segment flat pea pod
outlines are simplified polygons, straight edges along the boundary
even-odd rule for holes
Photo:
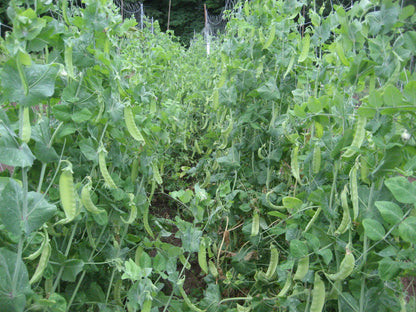
[[[129,217],[126,221],[122,216],[121,219],[125,224],[132,224],[136,218],[137,216],[137,207],[134,201],[134,195],[131,193],[129,193],[129,200],[130,198],[129,206],[130,210]]]
[[[208,186],[211,180],[211,172],[209,170],[205,170],[205,175],[206,175],[204,180],[203,183],[199,186],[202,188],[204,188]]]
[[[294,54],[293,54],[290,59],[288,66],[283,76],[284,79],[287,75],[292,69],[294,64],[295,56]]]
[[[348,158],[353,156],[361,146],[364,141],[365,137],[365,127],[367,120],[365,116],[358,116],[357,122],[356,123],[356,127],[354,135],[353,140],[350,147],[347,150],[342,156],[343,157]]]
[[[65,213],[66,218],[60,221],[56,224],[64,224],[70,222],[75,219],[75,217],[79,214],[79,210],[77,208],[75,192],[73,177],[72,168],[72,164],[68,161],[69,165],[62,170],[59,181],[59,190],[62,207]]]
[[[215,262],[209,261],[208,264],[210,273],[212,274],[214,278],[217,278],[219,275],[217,268],[214,263]]]
[[[28,143],[31,137],[31,133],[30,114],[29,107],[25,107],[23,108],[22,125],[21,138],[22,142]]]
[[[149,214],[149,206],[146,204],[144,208],[143,214],[142,219],[143,217],[143,224],[146,231],[153,239],[154,237],[154,235],[149,224],[148,216]]]
[[[32,277],[29,282],[31,284],[35,283],[35,282],[39,281],[42,276],[44,271],[47,266],[50,257],[51,251],[51,247],[49,243],[49,238],[43,249],[40,258],[38,265]]]
[[[342,261],[341,262],[338,272],[333,274],[327,274],[326,276],[330,279],[334,281],[341,281],[348,277],[353,271],[354,270],[355,262],[355,258],[352,252],[347,248],[346,253]]]
[[[314,287],[312,291],[312,302],[310,308],[310,312],[321,312],[325,303],[325,285],[318,272],[316,272],[314,278]]]
[[[195,312],[203,312],[204,310],[199,309],[197,306],[192,303],[185,291],[183,287],[183,280],[177,283],[179,290],[185,302],[189,309]]]
[[[153,177],[156,183],[160,185],[164,182],[163,181],[160,174],[158,166],[156,162],[153,162],[152,165]]]
[[[301,280],[305,277],[308,272],[309,268],[309,257],[308,255],[299,259],[297,269],[293,279],[296,280]]]
[[[308,223],[304,230],[304,233],[306,233],[311,227],[314,223],[318,217],[322,210],[322,207],[318,207],[310,221]]]
[[[336,53],[338,56],[342,64],[346,66],[349,66],[350,64],[344,53],[344,51],[342,45],[340,41],[337,41],[336,44],[335,49]]]
[[[259,233],[259,215],[257,211],[256,210],[253,214],[252,221],[251,236],[257,236]]]
[[[25,96],[27,96],[29,92],[29,88],[27,80],[23,69],[21,53],[18,53],[17,57],[16,55],[16,65],[19,75],[23,88]]]
[[[134,120],[134,116],[132,110],[130,106],[125,106],[124,109],[124,116],[127,129],[130,135],[137,141],[144,143],[145,141],[140,131],[136,125]]]
[[[291,286],[292,282],[292,277],[290,273],[288,273],[285,283],[283,287],[280,291],[278,295],[276,296],[280,297],[278,298],[285,297]]]
[[[152,300],[148,299],[146,299],[143,303],[142,307],[141,312],[150,312],[151,310],[152,304]]]
[[[357,170],[358,163],[356,163],[351,170],[350,175],[350,180],[351,200],[353,208],[353,220],[356,221],[358,217],[359,213],[359,204],[358,189],[358,185],[357,174],[358,168]]]
[[[27,260],[31,260],[30,261],[34,260],[41,255],[42,252],[45,247],[45,246],[49,241],[49,239],[47,235],[48,234],[45,229],[45,233],[39,233],[43,238],[42,242],[39,248],[34,252],[28,256],[23,259]]]
[[[314,147],[313,151],[312,166],[312,172],[315,174],[319,173],[321,165],[321,150],[319,145],[317,143]]]
[[[83,188],[81,192],[81,202],[87,211],[93,214],[97,214],[102,213],[103,210],[96,207],[91,198],[91,186],[92,182],[90,177],[88,176],[87,178],[89,181]]]
[[[202,271],[206,274],[208,274],[208,265],[206,255],[206,246],[204,238],[203,240],[202,238],[199,245],[198,258],[198,263]]]
[[[293,176],[297,181],[301,186],[302,184],[302,182],[300,176],[300,171],[298,160],[299,146],[295,146],[292,151],[291,156],[291,171]]]
[[[99,151],[99,166],[101,174],[105,182],[105,186],[108,188],[112,189],[116,189],[118,187],[117,186],[111,177],[111,176],[106,166],[106,153],[104,149],[102,147]]]
[[[270,249],[271,251],[270,260],[268,268],[266,272],[266,279],[271,279],[275,273],[276,271],[279,259],[279,256],[277,248],[273,245],[271,245]]]
[[[139,170],[139,164],[140,162],[138,157],[134,159],[131,166],[131,181],[133,184],[136,180],[138,176]]]
[[[271,45],[273,42],[275,38],[276,32],[276,28],[274,24],[272,24],[271,27],[270,33],[268,38],[263,47],[263,49],[268,49]]]
[[[199,144],[197,140],[194,141],[194,146],[195,150],[197,153],[198,154],[202,154],[203,152],[199,146]]]
[[[308,55],[310,44],[310,38],[309,34],[307,34],[303,37],[302,41],[302,45],[301,52],[299,56],[298,61],[300,63],[306,60],[306,59]]]
[[[74,78],[73,56],[73,50],[72,43],[70,43],[65,45],[64,55],[64,59],[67,71],[69,77]]]
[[[343,216],[341,222],[338,227],[336,231],[335,230],[334,235],[340,235],[346,232],[351,222],[351,219],[348,204],[347,198],[347,194],[348,188],[347,190],[347,185],[345,185],[343,190],[341,193],[341,203],[343,210]]]
[[[279,206],[272,203],[270,199],[270,195],[275,191],[272,190],[268,192],[265,197],[266,201],[266,202],[270,207],[274,209],[279,210],[285,209],[285,207],[283,206]]]

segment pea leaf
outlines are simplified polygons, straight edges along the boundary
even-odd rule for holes
[[[362,223],[365,231],[368,237],[372,240],[377,241],[383,239],[385,232],[384,228],[377,220],[371,219],[364,219]]]
[[[84,262],[82,260],[78,259],[70,259],[64,262],[64,270],[62,276],[62,280],[70,282],[75,282],[76,278],[77,275],[82,271],[84,266]]]
[[[39,228],[55,214],[56,206],[47,202],[42,194],[35,192],[31,192],[27,193],[27,206],[25,210],[24,206],[23,195],[23,190],[19,183],[12,179],[10,179],[8,184],[6,185],[1,194],[0,209],[0,218],[7,230],[17,237],[23,232],[28,235]]]
[[[378,268],[378,272],[381,280],[386,281],[391,279],[397,275],[400,269],[400,268],[395,261],[389,258],[383,258],[379,263]]]
[[[56,64],[48,64],[44,65],[33,63],[31,66],[22,68],[26,77],[29,90],[28,94],[26,95],[17,69],[13,59],[5,64],[0,76],[5,98],[12,102],[16,102],[24,106],[30,106],[39,105],[44,100],[52,96],[55,90],[55,81],[59,68]]]
[[[406,241],[411,243],[416,244],[416,218],[415,216],[411,216],[407,218],[399,225],[399,233],[401,238]]]
[[[26,143],[19,145],[17,138],[13,131],[4,124],[0,122],[0,163],[11,166],[16,167],[31,167],[35,159],[34,156],[29,148]]]
[[[26,303],[26,296],[32,293],[29,283],[28,273],[25,265],[22,260],[17,257],[17,254],[5,248],[0,248],[0,306],[2,311],[8,311],[19,312],[24,310]]]
[[[384,201],[376,201],[375,205],[381,214],[384,220],[389,223],[391,224],[395,224],[399,223],[402,219],[403,217],[403,213],[400,207],[396,204],[392,202]]]
[[[308,249],[307,244],[303,241],[302,241],[295,239],[290,242],[290,253],[293,257],[298,258],[304,257],[304,256],[308,255]]]
[[[396,200],[402,203],[407,203],[411,204],[416,202],[416,187],[410,183],[407,179],[407,178],[400,176],[396,177],[389,178],[384,182],[387,187],[391,192]]]

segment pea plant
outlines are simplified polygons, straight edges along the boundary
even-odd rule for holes
[[[204,40],[197,34],[189,48],[184,49],[172,32],[163,33],[155,22],[154,31],[135,29],[135,20],[123,20],[112,1],[86,0],[81,8],[64,1],[11,1],[7,13],[14,26],[0,42],[0,233],[0,306],[2,311],[415,311],[416,303],[410,284],[415,280],[416,202],[415,170],[416,166],[415,116],[416,98],[415,53],[416,49],[415,8],[388,0],[362,0],[347,8],[334,5],[329,9],[308,7],[306,1],[256,0],[239,2],[233,11],[225,12],[228,22],[226,33],[212,40],[212,52],[207,56]]]

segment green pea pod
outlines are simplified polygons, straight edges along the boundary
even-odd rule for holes
[[[348,188],[347,190],[347,185],[345,185],[343,190],[341,193],[341,203],[343,210],[343,216],[340,224],[336,231],[335,230],[334,235],[340,235],[346,232],[348,228],[351,223],[351,219],[348,204],[347,198],[347,194]]]
[[[270,260],[268,268],[265,277],[266,275],[266,279],[271,279],[275,273],[276,271],[279,259],[278,251],[276,247],[272,245],[271,245],[270,249],[271,251]]]
[[[325,303],[325,285],[323,281],[320,277],[318,272],[315,273],[314,282],[314,287],[312,291],[312,302],[310,308],[310,312],[321,312]]]
[[[341,281],[348,277],[353,271],[354,269],[355,264],[355,260],[354,256],[351,251],[347,248],[346,250],[346,254],[342,261],[341,262],[338,272],[333,274],[327,274],[326,276],[330,279],[334,281]]]
[[[59,190],[61,202],[62,207],[65,213],[66,218],[56,223],[57,224],[65,224],[70,222],[74,220],[78,215],[80,211],[77,206],[76,199],[75,189],[74,185],[72,169],[72,164],[68,161],[69,165],[63,169],[59,181]]]
[[[298,262],[298,266],[295,274],[293,279],[296,280],[301,280],[305,277],[308,272],[309,268],[309,256],[305,256],[305,257],[300,258]]]
[[[31,284],[35,283],[35,282],[39,281],[42,276],[44,271],[47,266],[50,257],[51,251],[51,247],[49,243],[49,238],[48,241],[45,245],[42,251],[40,259],[37,267],[32,277],[29,282]]]

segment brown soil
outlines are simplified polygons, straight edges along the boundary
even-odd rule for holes
[[[411,276],[413,277],[403,277],[401,280],[403,285],[403,289],[407,295],[406,296],[406,300],[409,301],[411,297],[415,297],[416,299],[416,276]]]

